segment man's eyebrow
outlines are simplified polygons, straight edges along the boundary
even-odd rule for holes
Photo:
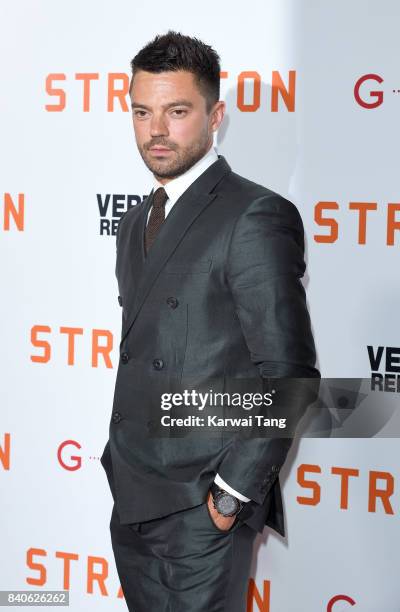
[[[186,106],[189,108],[193,108],[193,103],[188,100],[182,99],[180,99],[164,105],[162,105],[162,109],[166,109],[177,106]],[[145,109],[150,111],[152,109],[144,104],[133,102],[131,104],[132,109],[137,108]]]

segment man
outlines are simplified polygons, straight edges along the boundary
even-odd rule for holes
[[[216,154],[212,140],[223,119],[226,104],[219,100],[220,66],[217,52],[200,41],[171,31],[150,41],[133,59],[130,92],[135,137],[140,154],[155,178],[151,196],[125,213],[118,226],[116,268],[122,311],[120,354],[109,437],[102,458],[114,500],[110,529],[117,568],[128,609],[137,612],[243,612],[246,608],[246,595],[254,538],[267,524],[284,536],[283,510],[278,476],[293,438],[251,438],[227,432],[217,435],[201,436],[160,432],[161,395],[185,388],[224,391],[245,380],[256,381],[269,390],[271,380],[289,377],[320,377],[315,367],[315,348],[301,278],[305,271],[303,225],[295,205],[279,195],[234,173],[225,158]]]

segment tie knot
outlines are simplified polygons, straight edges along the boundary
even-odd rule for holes
[[[153,198],[153,207],[156,209],[160,209],[164,207],[166,202],[168,198],[168,196],[164,188],[163,187],[159,187],[154,193]]]

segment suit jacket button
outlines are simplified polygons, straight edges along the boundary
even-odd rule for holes
[[[122,418],[121,414],[118,412],[113,412],[112,417],[112,422],[116,424],[120,422]]]
[[[164,367],[164,363],[162,359],[154,359],[152,363],[155,370],[160,370]]]
[[[167,304],[173,309],[174,309],[178,306],[179,302],[178,302],[177,298],[173,297],[168,297],[166,301]]]
[[[129,359],[130,358],[128,353],[125,352],[121,354],[121,360],[123,364],[124,364],[128,363]]]
[[[120,295],[118,297],[118,302],[121,307],[122,307],[122,299]]]

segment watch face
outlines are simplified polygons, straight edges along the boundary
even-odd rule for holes
[[[219,496],[216,503],[217,509],[219,513],[227,516],[232,515],[238,510],[238,504],[236,498],[235,498],[229,494],[223,494]]]

